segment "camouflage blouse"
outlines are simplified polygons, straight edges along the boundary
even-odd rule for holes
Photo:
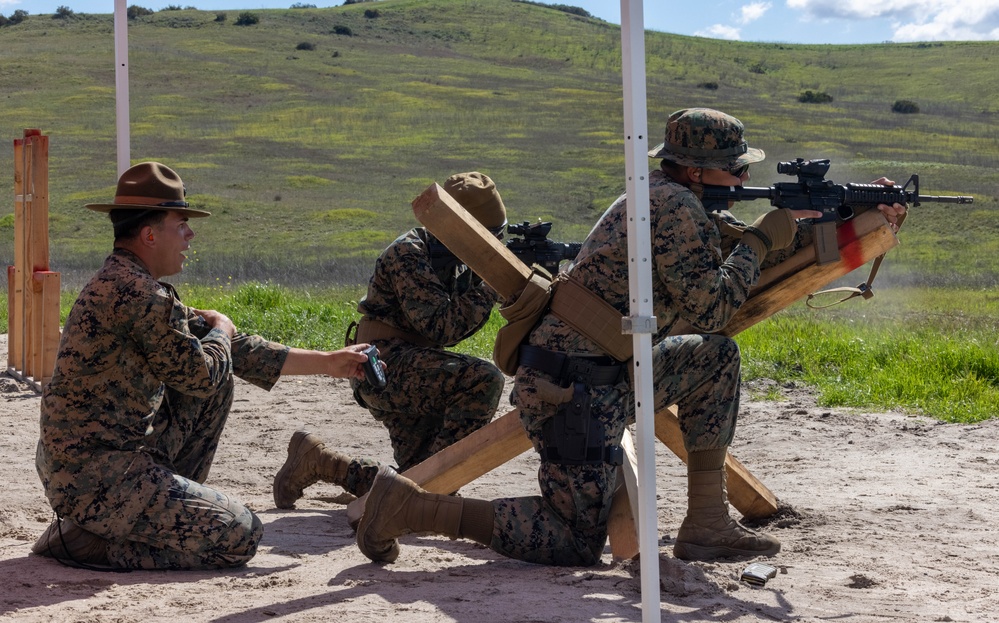
[[[422,228],[416,228],[402,235],[387,247],[378,259],[366,295],[358,304],[358,312],[404,331],[416,334],[438,344],[451,346],[472,335],[485,324],[498,297],[496,293],[462,264],[452,263],[435,269],[430,255],[427,232]]]
[[[156,281],[135,255],[117,248],[106,260],[103,267],[82,290],[69,315],[62,334],[53,377],[43,390],[36,467],[51,505],[63,516],[85,517],[98,523],[148,500],[152,492],[143,485],[146,471],[158,460],[148,448],[158,415],[167,388],[196,397],[209,397],[234,374],[267,390],[277,381],[289,348],[256,336],[238,334],[231,342],[225,331],[211,328],[182,303],[171,285]]]
[[[760,261],[748,246],[736,244],[727,257],[723,250],[723,240],[716,221],[731,220],[728,215],[708,214],[696,196],[687,188],[673,181],[660,169],[649,174],[650,213],[653,265],[653,303],[660,336],[664,336],[681,318],[700,331],[709,332],[722,328],[747,299],[751,288],[760,277]],[[609,207],[589,234],[569,271],[571,275],[615,307],[626,317],[629,313],[629,295],[626,196],[622,196]],[[594,343],[580,335],[551,314],[547,314],[530,337],[530,343],[563,352],[595,352],[599,350]]]

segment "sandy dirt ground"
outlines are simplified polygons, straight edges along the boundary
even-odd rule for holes
[[[391,565],[372,565],[357,549],[340,489],[331,485],[312,486],[293,511],[273,508],[271,480],[285,458],[288,438],[297,428],[308,427],[345,452],[391,462],[385,430],[352,401],[345,380],[307,377],[285,378],[269,393],[242,383],[208,483],[236,496],[259,514],[267,530],[257,556],[244,568],[219,572],[98,572],[68,568],[52,560],[29,555],[31,545],[52,518],[33,467],[40,397],[26,386],[0,374],[0,493],[0,620],[79,622],[199,621],[225,623],[268,621],[316,621],[437,623],[642,621],[640,563],[614,560],[608,547],[599,565],[588,568],[550,568],[509,560],[469,542],[427,537],[404,537],[401,557]],[[817,407],[807,390],[787,388],[788,400],[764,403],[745,399],[733,453],[778,495],[784,510],[763,526],[783,541],[782,552],[768,561],[780,570],[764,587],[754,587],[738,579],[749,561],[686,563],[672,557],[671,542],[684,511],[684,467],[663,445],[657,443],[660,594],[662,621],[742,623],[752,621],[999,621],[999,419],[972,426],[951,425],[897,413],[856,413]],[[536,458],[530,451],[463,488],[462,495],[489,498],[536,493]],[[1,360],[6,361],[6,336],[0,336]]]

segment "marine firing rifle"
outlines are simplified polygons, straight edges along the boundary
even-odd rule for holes
[[[506,244],[507,248],[523,262],[529,266],[537,264],[554,276],[558,272],[560,261],[574,259],[581,247],[581,243],[565,243],[552,241],[547,239],[552,227],[552,222],[539,222],[532,224],[526,221],[519,224],[509,224],[506,232],[512,236],[522,236],[509,239]],[[432,265],[436,271],[462,263],[446,246],[435,238],[431,237],[429,247]]]
[[[851,220],[856,214],[855,208],[883,204],[906,203],[916,207],[923,202],[973,204],[972,196],[935,196],[919,195],[919,175],[912,175],[904,185],[884,186],[879,184],[853,183],[838,185],[824,178],[830,166],[830,159],[806,160],[799,158],[791,162],[778,162],[777,173],[797,176],[799,182],[778,182],[769,187],[745,187],[704,185],[702,203],[708,211],[728,210],[728,202],[761,199],[769,199],[773,206],[795,210],[816,210],[822,212],[822,217],[815,219],[815,243],[818,265],[838,260],[839,254],[836,232],[836,220]]]

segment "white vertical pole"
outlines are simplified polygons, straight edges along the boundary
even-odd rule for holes
[[[637,446],[639,493],[638,523],[643,623],[660,623],[660,608],[658,528],[656,499],[654,413],[654,384],[652,364],[652,335],[656,329],[652,298],[652,268],[649,208],[647,114],[643,0],[621,0],[622,36],[622,58],[629,262],[630,317],[623,319],[623,331],[633,334],[635,407],[637,426]]]
[[[128,48],[127,19],[126,0],[115,0],[114,22],[115,44],[116,109],[117,151],[117,173],[119,177],[130,167],[130,141]]]

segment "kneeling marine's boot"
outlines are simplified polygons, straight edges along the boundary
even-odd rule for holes
[[[393,562],[399,555],[398,537],[407,534],[431,533],[456,538],[469,538],[488,547],[492,538],[494,515],[493,502],[431,493],[387,467],[381,466],[366,499],[363,514],[357,529],[357,543],[362,552],[374,562]]]
[[[730,517],[725,483],[727,478],[723,467],[706,471],[688,471],[688,512],[678,531],[674,548],[674,556],[684,560],[710,560],[718,558],[735,557],[771,556],[780,552],[780,542],[772,536],[751,530]]]
[[[106,567],[110,564],[107,555],[108,542],[103,538],[85,530],[70,520],[57,519],[51,523],[32,547],[31,552],[37,555],[51,557],[71,566],[89,566]]]
[[[350,459],[340,453],[327,450],[321,440],[307,431],[297,431],[292,436],[288,449],[288,458],[273,480],[273,495],[276,508],[293,508],[295,503],[303,494],[304,489],[321,480],[341,486],[345,485]]]

